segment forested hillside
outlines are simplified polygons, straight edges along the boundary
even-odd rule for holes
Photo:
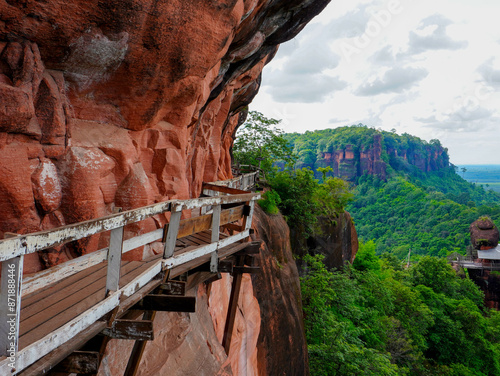
[[[274,132],[278,139],[259,136],[276,124],[256,113],[251,119],[234,150],[235,160],[241,164],[260,164],[265,173],[269,187],[259,204],[269,214],[283,213],[291,230],[295,256],[302,272],[301,285],[311,376],[401,375],[430,376],[495,376],[500,374],[500,313],[485,307],[483,293],[470,279],[456,273],[443,257],[454,251],[464,252],[469,243],[468,225],[480,216],[488,215],[498,223],[500,219],[499,195],[464,181],[449,163],[447,152],[436,139],[429,144],[413,136],[378,131],[364,126],[347,127],[331,130],[284,135]],[[325,233],[324,223],[331,229],[342,226],[341,217],[347,203],[362,242],[352,265],[353,254],[342,255],[341,262],[332,266],[317,243],[335,237],[332,231]],[[281,159],[286,159],[287,168],[281,171],[272,168]],[[408,253],[409,248],[413,253],[411,266],[401,261]],[[349,239],[356,231],[344,233]],[[350,184],[338,177],[348,178]],[[289,143],[281,142],[285,136]]]
[[[376,175],[382,178],[393,175],[393,171],[411,173],[435,171],[449,166],[449,158],[446,150],[437,139],[427,142],[408,134],[398,135],[394,132],[389,132],[378,130],[361,124],[353,126],[314,131],[309,131],[303,134],[293,133],[284,135],[291,145],[298,158],[296,168],[309,168],[315,171],[319,168],[331,167],[333,175],[355,183],[360,177],[366,174]],[[321,174],[317,173],[315,177],[319,178]]]
[[[347,209],[353,217],[361,241],[374,240],[378,254],[389,252],[403,259],[411,248],[413,256],[424,255],[445,256],[455,250],[463,254],[470,243],[468,229],[469,225],[480,216],[489,215],[495,222],[500,223],[500,196],[495,192],[487,191],[481,186],[470,183],[457,174],[457,168],[449,163],[447,151],[437,139],[427,142],[407,134],[399,135],[360,125],[327,130],[285,135],[298,155],[298,167],[315,168],[318,179],[324,173],[345,178],[351,181],[354,195],[353,200]]]
[[[389,255],[383,258],[376,257],[372,245],[361,248],[352,266],[348,266],[342,271],[330,271],[325,268],[320,256],[307,257],[308,271],[301,281],[311,373],[315,376],[402,375],[429,376],[433,375],[452,376],[495,376],[500,374],[500,312],[484,308],[483,294],[471,280],[458,276],[445,259],[426,256],[407,270],[399,262]]]

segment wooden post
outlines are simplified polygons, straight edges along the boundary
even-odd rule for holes
[[[229,354],[231,342],[232,333],[233,333],[236,316],[238,302],[240,289],[241,289],[242,275],[241,273],[235,273],[233,277],[231,293],[228,308],[222,344],[225,350],[226,354]],[[244,256],[239,255],[237,261],[236,266],[243,266]]]
[[[23,270],[23,255],[2,262],[1,281],[0,306],[0,356],[6,356],[9,360],[9,366],[16,369],[16,359],[19,343],[19,329],[20,321],[21,299],[22,280]],[[5,238],[17,236],[17,234],[5,234]]]
[[[107,261],[108,261],[107,269],[106,292],[107,294],[112,291],[117,291],[119,288],[120,273],[121,265],[121,260],[123,243],[123,239],[124,227],[120,227],[115,229],[111,230],[110,242]]]
[[[169,223],[166,237],[165,241],[165,245],[163,258],[166,259],[172,257],[174,253],[177,236],[181,217],[182,213],[182,205],[172,205],[170,222]]]
[[[211,242],[214,243],[219,241],[219,233],[220,221],[221,209],[221,205],[217,205],[213,207],[212,222],[212,227]],[[210,271],[213,273],[217,273],[218,269],[218,251],[216,250],[211,254]]]
[[[246,230],[251,228],[254,210],[255,202],[253,200],[249,202],[250,212],[249,210],[248,216],[245,217],[244,222],[244,229]]]
[[[123,376],[135,376],[139,368],[141,360],[147,341],[137,340],[135,343],[133,348],[125,371]],[[156,311],[145,311],[143,315],[143,320],[149,320],[153,321],[156,315]]]

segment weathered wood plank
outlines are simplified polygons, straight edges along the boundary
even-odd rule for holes
[[[227,204],[250,201],[260,199],[260,193],[248,193],[246,194],[242,194],[226,196],[222,196],[202,198],[179,201],[179,204],[181,204],[183,210],[190,209],[198,208],[203,206],[214,205]]]
[[[37,341],[30,342],[31,344],[20,350],[17,355],[15,369],[22,370],[75,336],[96,321],[105,314],[110,311],[119,304],[119,292],[115,292],[108,297],[99,301],[88,310],[69,322]],[[0,375],[4,375],[11,374],[12,369],[9,365],[9,361],[3,360],[0,363]]]
[[[169,269],[187,262],[207,254],[211,253],[217,249],[217,244],[209,244],[205,246],[201,246],[201,247],[189,252],[186,252],[180,255],[175,255],[168,259],[163,259],[163,267]]]
[[[147,341],[136,341],[132,350],[129,358],[128,363],[123,376],[135,376],[139,368],[140,363]],[[156,311],[145,311],[143,315],[143,320],[149,320],[153,321],[156,315]]]
[[[79,280],[75,280],[73,284],[68,285],[63,289],[52,291],[48,291],[54,293],[41,293],[40,296],[34,296],[28,301],[23,303],[21,314],[21,318],[22,326],[21,335],[30,330],[30,322],[36,325],[43,323],[43,318],[38,316],[30,321],[26,321],[33,316],[38,315],[50,306],[50,311],[49,315],[59,312],[58,309],[69,305],[68,299],[72,299],[76,301],[81,298],[87,293],[92,293],[100,288],[104,288],[105,284],[106,268],[98,268],[95,272],[90,274]]]
[[[146,296],[131,309],[134,309],[156,311],[173,312],[196,312],[196,298],[194,297],[179,296],[157,295],[150,294]]]
[[[230,194],[243,194],[250,193],[249,191],[233,188],[227,187],[229,186],[215,184],[211,183],[203,183],[203,185],[202,189],[205,190],[213,191]]]
[[[48,286],[57,281],[80,272],[80,271],[98,264],[106,260],[108,251],[108,247],[95,252],[77,258],[30,276],[24,277],[23,282],[22,295],[25,296]],[[211,221],[211,215],[186,219],[181,221],[177,238],[188,236],[196,232],[209,230]],[[123,254],[144,245],[161,240],[163,233],[163,229],[160,229],[123,241]],[[242,217],[242,206],[236,208],[228,209],[221,212],[221,224],[226,225],[239,219]]]
[[[98,296],[104,295],[104,289],[106,281],[106,269],[102,268],[97,272],[89,275],[79,282],[68,286],[64,290],[60,290],[55,294],[46,296],[40,301],[25,308],[21,312],[21,334],[22,344],[29,343],[25,336],[32,336],[30,338],[39,338],[53,330],[65,322],[75,317],[84,310],[88,305],[78,306],[83,300],[95,294]],[[124,262],[122,269],[125,276],[133,275],[135,270],[140,269],[142,262]]]
[[[212,217],[211,234],[211,242],[215,242],[219,240],[219,232],[221,213],[221,205],[216,205],[213,209]]]
[[[81,374],[88,375],[94,374],[98,372],[99,364],[99,353],[91,351],[75,351],[69,355],[63,360],[54,368],[54,372],[75,373]]]
[[[223,227],[229,230],[236,231],[242,231],[243,229],[244,228],[240,225],[238,225],[233,223],[230,223],[221,225]]]
[[[23,279],[23,287],[22,292],[23,296],[32,293],[66,277],[73,275],[85,269],[105,261],[107,257],[108,248],[97,251],[66,262]],[[181,221],[177,238],[185,237],[194,233],[210,229],[211,220],[211,215],[206,215],[187,219]],[[161,240],[164,229],[159,229],[127,240],[123,241],[123,254],[144,245]],[[226,226],[242,217],[243,206],[221,211],[220,223]],[[239,231],[241,231],[241,226],[237,226]],[[191,242],[191,244],[200,244],[196,243]]]
[[[106,321],[97,321],[85,329],[77,336],[72,338],[66,342],[64,346],[60,346],[45,356],[41,358],[20,373],[19,376],[37,376],[46,374],[59,363],[72,353],[74,349],[80,349],[88,340],[96,335],[104,329],[106,325]]]
[[[128,239],[123,242],[123,253],[126,253],[134,249],[144,245],[149,244],[153,242],[161,240],[163,235],[163,229],[162,228]]]
[[[149,266],[147,270],[143,271],[141,274],[136,277],[129,283],[120,289],[123,298],[129,297],[135,293],[139,290],[150,281],[156,277],[161,272],[162,268],[162,259],[158,258],[150,263],[148,263]]]
[[[111,291],[117,291],[119,287],[120,273],[123,242],[124,227],[122,227],[111,230],[109,252],[108,250],[107,265],[106,294]]]
[[[103,334],[113,339],[135,340],[146,341],[150,340],[154,340],[153,321],[149,320],[126,320],[120,319],[114,321],[112,327],[104,329],[102,333]]]
[[[170,258],[174,253],[176,240],[178,236],[178,233],[182,211],[172,211],[170,221],[166,229],[167,233],[165,241],[164,253],[163,258]]]
[[[52,267],[37,273],[23,278],[23,285],[22,292],[23,298],[28,295],[36,291],[45,289],[49,286],[56,282],[80,272],[93,266],[105,261],[107,257],[108,249],[107,248],[91,253]]]

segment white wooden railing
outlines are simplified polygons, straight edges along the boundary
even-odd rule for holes
[[[220,195],[216,197],[207,197],[185,200],[171,200],[101,218],[78,223],[46,231],[10,237],[0,241],[1,282],[0,301],[0,375],[12,375],[16,374],[78,334],[105,315],[120,305],[120,300],[132,295],[162,272],[211,253],[211,269],[215,271],[218,259],[218,249],[247,238],[251,227],[254,203],[261,196],[257,193],[228,194],[217,189]],[[18,350],[21,301],[22,296],[32,293],[37,290],[107,260],[106,298],[70,322],[36,342]],[[106,231],[111,231],[109,247],[77,258],[27,277],[22,277],[23,259],[25,255],[91,236]],[[211,207],[210,218],[211,222],[212,238],[210,243],[178,255],[174,254],[176,240],[179,236],[182,211]],[[148,269],[125,286],[119,288],[121,259],[123,254],[144,245],[164,240],[164,255]],[[248,208],[240,232],[220,240],[219,235],[221,212],[221,204],[246,203]],[[169,224],[166,227],[123,241],[124,226],[167,212],[171,213]],[[217,184],[242,190],[246,190],[255,184],[256,174],[252,173]]]

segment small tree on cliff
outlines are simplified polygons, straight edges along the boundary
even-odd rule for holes
[[[258,166],[265,172],[271,172],[273,165],[276,161],[284,161],[286,165],[292,166],[295,162],[296,158],[291,147],[288,142],[283,136],[284,132],[276,126],[282,121],[265,117],[262,113],[255,111],[249,111],[247,121],[237,130],[236,137],[233,147],[233,153],[234,161],[240,164]]]

